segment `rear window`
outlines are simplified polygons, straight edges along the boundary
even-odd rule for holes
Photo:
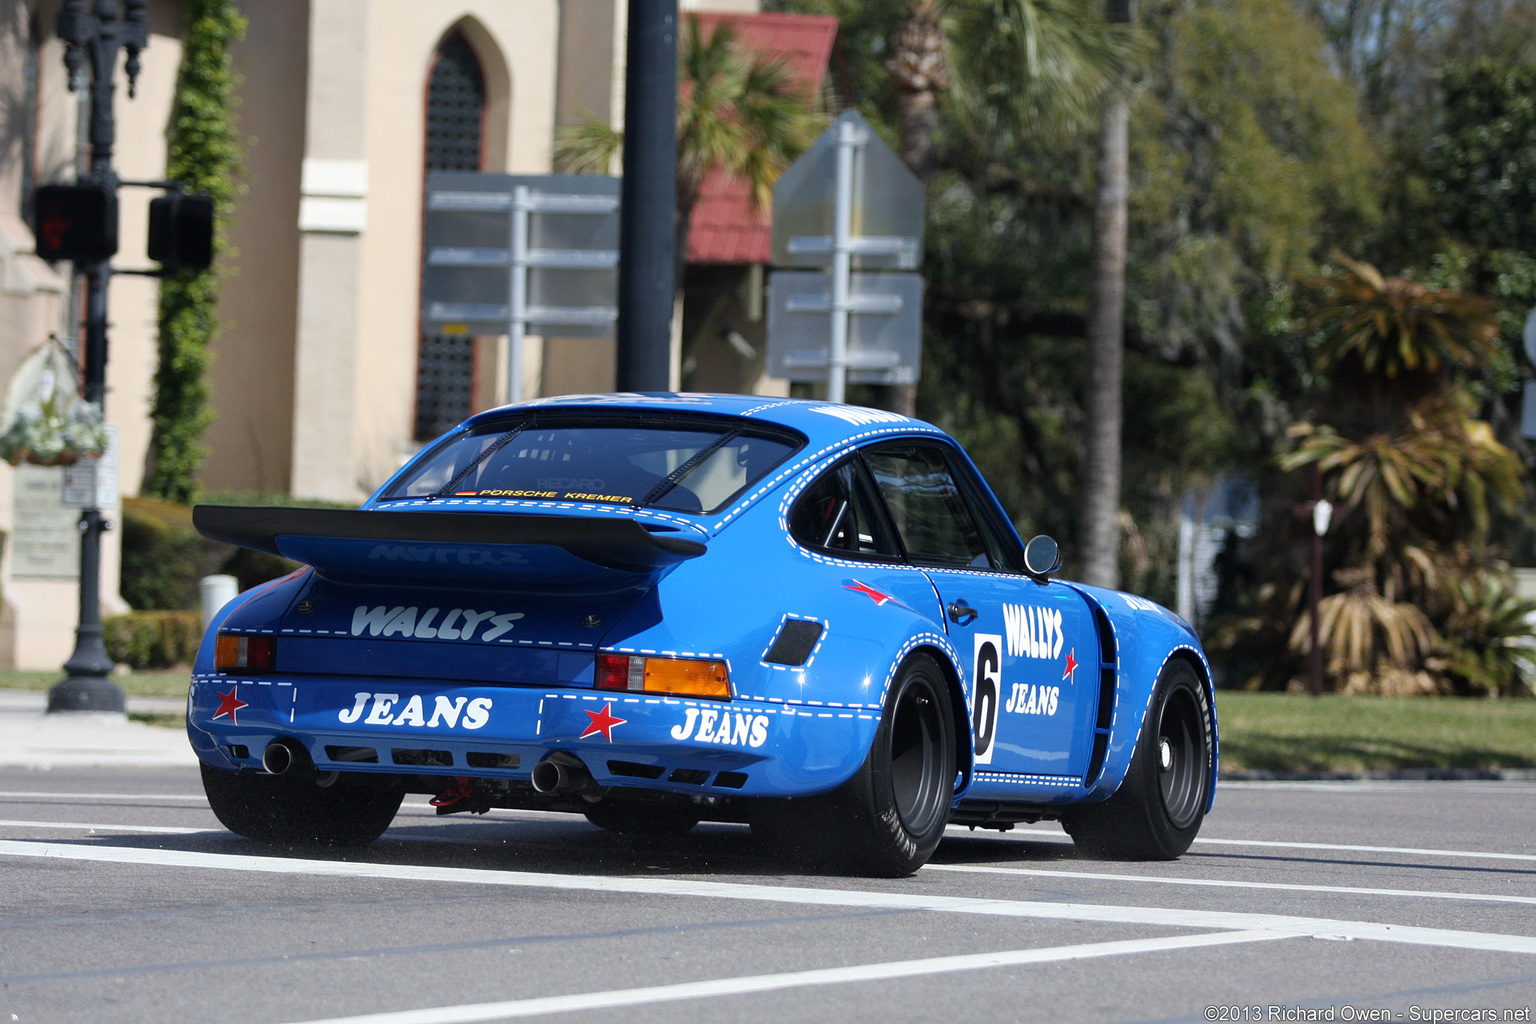
[[[488,424],[452,438],[423,454],[383,496],[382,500],[458,497],[488,499],[598,502],[702,514],[720,510],[800,447],[794,438],[747,431],[742,425],[726,422],[594,422],[589,419],[579,423],[517,421]]]

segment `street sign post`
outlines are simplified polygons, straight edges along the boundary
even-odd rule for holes
[[[916,381],[920,361],[922,281],[915,273],[853,273],[849,275],[844,360],[847,381],[863,384],[910,384]],[[823,272],[780,271],[773,273],[768,314],[769,345],[768,374],[793,381],[812,382],[827,381],[832,359],[833,302],[831,277]]]
[[[553,334],[563,337],[612,337],[617,314],[619,178],[594,175],[519,176],[470,172],[432,172],[428,177],[424,240],[421,315],[425,333],[509,335],[508,401],[518,401],[523,393],[521,349],[525,334]]]
[[[843,113],[781,177],[774,188],[772,264],[780,268],[827,268],[814,274],[774,272],[770,281],[769,364],[772,372],[797,380],[826,380],[829,401],[844,402],[846,382],[915,383],[920,368],[921,280],[915,272],[922,260],[923,186],[855,110]],[[888,318],[877,326],[863,323],[866,317]],[[854,274],[856,270],[898,272]]]

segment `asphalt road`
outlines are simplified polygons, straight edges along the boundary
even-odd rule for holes
[[[1536,1001],[1536,783],[1229,783],[1219,787],[1217,807],[1192,851],[1174,864],[1130,864],[1081,860],[1054,825],[1001,834],[952,830],[932,864],[910,879],[886,881],[805,875],[765,854],[742,827],[705,825],[679,840],[627,839],[566,816],[496,811],[482,818],[435,818],[421,797],[411,797],[385,838],[366,850],[341,856],[258,846],[221,830],[203,800],[195,771],[146,769],[0,771],[0,1021],[278,1023],[353,1018],[388,1024],[524,1019],[594,1022],[821,1020],[874,1021],[1530,1020]]]

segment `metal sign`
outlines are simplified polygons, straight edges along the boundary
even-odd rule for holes
[[[770,281],[769,366],[795,380],[826,380],[829,401],[844,402],[847,381],[908,384],[917,380],[920,358],[921,280],[913,273],[853,275],[853,269],[915,271],[922,259],[924,188],[855,110],[844,112],[782,176],[774,188],[772,261],[777,267],[827,267],[826,273],[774,273]]]
[[[105,424],[107,443],[101,457],[82,458],[72,465],[64,467],[61,500],[64,505],[77,507],[109,510],[116,507],[119,499],[117,484],[118,433],[116,424]]]
[[[787,268],[830,268],[836,231],[840,160],[846,160],[847,186],[846,222],[852,269],[865,270],[916,270],[921,266],[925,195],[923,185],[855,110],[845,111],[781,176],[773,188],[772,266]]]
[[[848,304],[849,320],[846,361],[847,381],[864,384],[915,384],[920,359],[922,278],[916,273],[852,273],[850,279]],[[768,312],[768,337],[781,340],[768,346],[768,374],[794,381],[825,382],[831,362],[831,279],[826,273],[781,271],[773,273]]]
[[[433,172],[428,175],[424,238],[421,317],[423,332],[438,334],[508,334],[510,341],[508,395],[514,402],[521,394],[521,341],[526,334],[568,337],[612,337],[617,314],[617,291],[619,178],[595,175],[520,176],[471,172]]]

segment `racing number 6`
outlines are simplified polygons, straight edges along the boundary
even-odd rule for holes
[[[996,730],[1000,684],[998,677],[1000,666],[999,650],[1001,643],[1001,636],[977,634],[975,638],[975,689],[973,717],[974,764],[990,764]]]

